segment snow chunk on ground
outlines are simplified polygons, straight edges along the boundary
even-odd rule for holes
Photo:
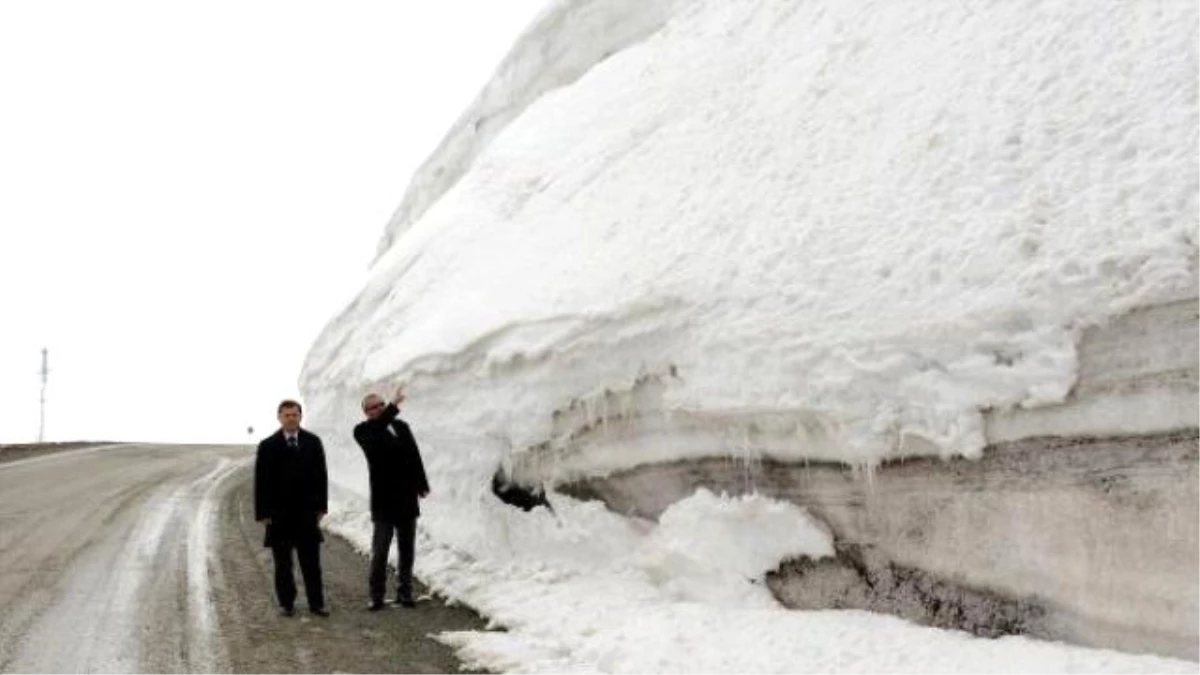
[[[792,504],[755,495],[732,498],[717,495],[700,488],[694,495],[669,507],[660,517],[658,526],[634,555],[635,564],[669,595],[675,599],[709,602],[719,599],[731,605],[747,595],[744,583],[761,584],[765,571],[775,568],[783,559],[805,555],[812,557],[833,556],[833,537],[803,509]]]

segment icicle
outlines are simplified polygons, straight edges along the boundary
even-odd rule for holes
[[[858,463],[858,470],[866,486],[868,496],[873,496],[875,493],[876,478],[877,462],[874,460],[866,460]]]
[[[623,393],[620,401],[622,418],[629,421],[633,416],[635,406],[634,401],[634,390],[630,390]]]
[[[726,446],[729,450],[727,454],[742,474],[743,486],[743,493],[751,493],[755,491],[756,487],[755,475],[757,466],[756,457],[749,435],[749,429],[730,426],[725,429]]]

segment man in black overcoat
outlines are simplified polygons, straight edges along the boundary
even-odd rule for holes
[[[398,418],[399,406],[406,398],[401,387],[387,405],[379,394],[370,394],[363,399],[362,406],[366,419],[354,427],[353,436],[364,452],[369,471],[370,504],[374,530],[369,576],[370,610],[376,611],[384,607],[386,567],[393,534],[397,539],[398,559],[396,604],[406,607],[414,606],[412,573],[414,558],[416,523],[419,513],[419,499],[427,496],[430,490],[418,446],[409,426]]]
[[[319,549],[323,538],[318,524],[327,512],[328,494],[327,470],[323,445],[319,436],[300,428],[302,409],[298,402],[286,399],[277,408],[280,430],[259,442],[255,466],[255,518],[266,525],[264,545],[272,549],[275,571],[275,590],[282,614],[292,617],[297,593],[292,564],[292,551],[295,550],[303,578],[308,606],[313,615],[328,616],[324,599]]]

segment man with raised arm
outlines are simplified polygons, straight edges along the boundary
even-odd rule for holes
[[[385,403],[382,397],[374,393],[367,395],[362,401],[362,409],[366,418],[354,428],[353,435],[365,455],[369,470],[370,504],[374,530],[369,576],[370,611],[378,611],[384,607],[385,586],[387,561],[393,535],[397,539],[398,559],[396,605],[414,607],[412,571],[414,559],[416,524],[419,513],[419,499],[427,496],[430,490],[418,446],[408,424],[398,418],[400,406],[405,399],[404,388],[400,387],[390,403]]]

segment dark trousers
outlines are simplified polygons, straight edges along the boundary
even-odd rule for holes
[[[393,534],[396,536],[398,552],[397,579],[397,600],[411,600],[413,593],[413,570],[416,524],[416,517],[398,519],[397,523],[375,519],[369,577],[369,588],[371,601],[382,601],[385,594],[385,586],[387,562]]]
[[[324,608],[322,573],[319,555],[319,542],[313,540],[294,542],[289,541],[273,543],[272,548],[275,570],[275,588],[280,607],[293,608],[297,591],[293,573],[292,550],[295,549],[303,579],[309,609]]]

